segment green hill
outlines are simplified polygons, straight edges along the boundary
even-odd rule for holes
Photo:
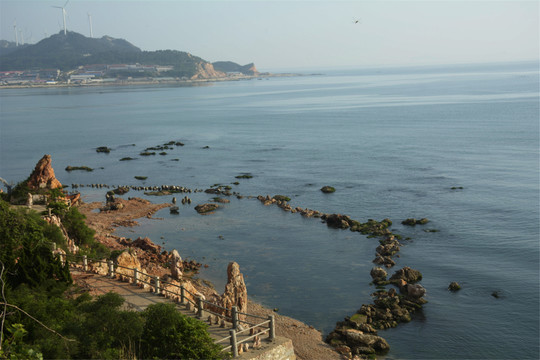
[[[101,38],[89,38],[75,32],[69,32],[65,35],[61,32],[43,40],[34,45],[12,49],[0,56],[0,71],[42,69],[58,69],[65,71],[76,69],[80,66],[96,64],[132,64],[173,66],[174,70],[170,71],[165,75],[172,76],[199,77],[214,77],[225,76],[220,72],[216,72],[211,64],[200,58],[185,52],[173,50],[143,51],[125,40],[105,36]]]

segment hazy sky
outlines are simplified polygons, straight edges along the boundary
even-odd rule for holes
[[[332,1],[278,1],[264,0],[234,1],[230,0],[210,1],[201,0],[185,1],[135,1],[131,0],[105,1],[70,0],[66,7],[68,30],[90,36],[88,13],[91,14],[94,38],[106,35],[127,40],[144,50],[172,49],[186,51],[210,61],[229,60],[242,64],[254,62],[259,70],[307,68],[311,69],[342,66],[434,64],[531,60],[539,58],[539,1],[458,1],[386,1],[382,0]],[[14,21],[24,41],[34,43],[62,29],[62,10],[51,6],[63,6],[66,0],[14,1],[0,0],[1,39],[15,41]]]

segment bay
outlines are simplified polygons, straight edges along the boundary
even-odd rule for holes
[[[19,89],[0,89],[0,177],[12,182],[24,181],[43,154],[51,154],[57,176],[63,184],[157,185],[168,184],[204,189],[219,182],[246,196],[283,194],[291,197],[291,204],[331,213],[344,213],[358,220],[391,218],[395,232],[412,239],[403,245],[395,270],[406,265],[421,271],[429,303],[408,323],[379,333],[392,345],[388,359],[538,358],[539,352],[539,77],[537,63],[516,63],[407,68],[329,69],[322,75],[220,83],[205,86],[163,87],[98,87]],[[371,301],[370,271],[377,241],[349,231],[330,229],[316,219],[306,219],[245,197],[234,199],[212,215],[202,217],[192,207],[214,196],[196,192],[192,206],[181,207],[179,216],[170,215],[166,209],[154,215],[164,220],[142,220],[139,227],[116,230],[128,237],[148,236],[168,249],[177,248],[183,257],[193,258],[209,265],[199,276],[212,280],[220,292],[224,289],[227,262],[238,261],[245,276],[250,297],[286,315],[298,318],[328,334],[336,323]],[[173,140],[186,144],[167,151],[167,155],[138,156],[143,149]],[[105,189],[79,188],[86,201],[104,201]],[[399,224],[410,217],[431,219],[427,226],[411,228]],[[67,165],[94,167],[91,173],[63,171]],[[462,290],[453,294],[446,290],[451,281],[462,283]],[[334,194],[323,194],[319,189],[326,184],[337,188]],[[111,154],[96,154],[97,146],[111,146]],[[235,179],[244,172],[254,175],[252,179]],[[172,199],[146,197],[155,203]],[[133,190],[124,196],[146,196]],[[132,161],[118,161],[127,156],[138,158]],[[422,230],[435,228],[439,232],[427,233]],[[133,176],[149,176],[144,182]],[[499,299],[490,295],[497,290]]]

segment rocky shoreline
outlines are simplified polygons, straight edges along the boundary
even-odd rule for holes
[[[297,339],[294,346],[305,350],[306,354],[297,358],[315,358],[323,348],[330,352],[324,358],[362,359],[384,354],[389,350],[389,344],[376,332],[411,320],[411,314],[420,309],[427,302],[423,297],[427,291],[418,283],[422,278],[421,272],[407,267],[398,270],[389,278],[386,270],[395,266],[394,256],[399,257],[401,235],[392,232],[390,218],[379,221],[371,219],[361,222],[343,214],[325,213],[307,208],[295,207],[289,203],[291,199],[286,195],[264,196],[260,195],[256,197],[264,206],[274,205],[291,214],[299,214],[305,218],[314,218],[332,228],[357,232],[370,238],[378,238],[379,245],[375,248],[375,266],[371,270],[372,283],[377,289],[372,295],[374,304],[363,304],[356,313],[337,323],[335,328],[323,342],[321,333],[304,324],[301,325],[315,331],[304,331],[302,335],[287,328],[282,328],[284,336]],[[203,192],[215,196],[210,203],[199,204],[193,208],[201,215],[210,215],[230,200],[216,196],[244,198],[241,194],[231,191],[233,187],[216,184],[205,190],[188,188],[176,185],[146,186],[127,185],[121,186],[111,186],[104,184],[71,184],[71,188],[88,187],[106,190],[106,202],[80,203],[78,209],[85,217],[86,224],[95,231],[95,239],[111,250],[118,264],[130,268],[137,268],[146,273],[168,281],[179,282],[205,298],[226,308],[238,306],[240,312],[247,312],[247,291],[238,264],[230,262],[228,272],[228,282],[224,293],[220,294],[205,281],[193,277],[203,265],[193,260],[184,262],[177,250],[167,251],[147,238],[131,239],[114,235],[115,228],[137,226],[137,220],[145,217],[151,219],[157,211],[169,207],[172,214],[177,213],[176,197],[172,197],[172,203],[155,204],[142,198],[130,197],[126,200],[116,196],[127,194],[130,190],[143,191],[145,195],[164,195],[186,194]],[[39,187],[64,188],[54,175],[50,157],[46,155],[38,164],[28,183]],[[424,218],[418,220],[411,218],[401,221],[404,226],[426,225],[430,220]],[[319,189],[329,196],[336,191],[331,185]],[[190,205],[191,199],[185,195],[181,203]],[[49,222],[56,224],[60,221],[49,214]],[[172,141],[162,146],[184,146]],[[250,179],[252,174],[244,174],[236,177]],[[96,272],[106,273],[107,269],[95,268]],[[78,252],[74,245],[69,251]],[[99,147],[96,152],[109,148]],[[396,286],[387,290],[386,285]]]
[[[118,210],[94,211],[103,208],[106,204],[96,202],[80,205],[79,210],[85,215],[88,226],[96,231],[96,239],[111,249],[127,254],[129,249],[135,249],[135,260],[132,256],[126,265],[132,266],[139,266],[147,272],[153,275],[157,275],[165,279],[173,277],[169,268],[173,253],[179,253],[175,250],[170,252],[162,251],[161,247],[147,238],[132,240],[114,235],[115,226],[137,226],[136,219],[143,217],[151,218],[154,213],[161,209],[171,206],[173,204],[154,204],[146,200],[138,198],[130,198],[129,200],[115,199],[115,203],[122,204]],[[321,332],[297,320],[276,313],[272,310],[250,300],[246,297],[243,310],[256,315],[265,316],[272,314],[276,316],[277,322],[276,334],[292,339],[297,359],[312,359],[316,358],[333,359],[338,359],[342,357],[323,341]],[[191,288],[208,299],[218,300],[221,296],[211,287],[207,286],[208,282],[188,277]],[[186,275],[196,273],[197,269],[204,265],[192,260],[188,262],[184,261],[180,267]],[[228,293],[237,293],[232,288]]]

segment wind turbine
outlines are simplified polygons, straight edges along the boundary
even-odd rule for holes
[[[16,46],[19,46],[18,35],[16,21],[15,21],[13,26],[15,34],[16,44]]]
[[[67,0],[63,7],[53,6],[51,7],[62,9],[63,19],[64,36],[65,35],[67,35],[66,22],[66,12],[65,8],[67,5],[69,1],[70,0]]]
[[[89,13],[87,13],[89,22],[90,32],[90,38],[93,38],[92,21],[91,14]]]

